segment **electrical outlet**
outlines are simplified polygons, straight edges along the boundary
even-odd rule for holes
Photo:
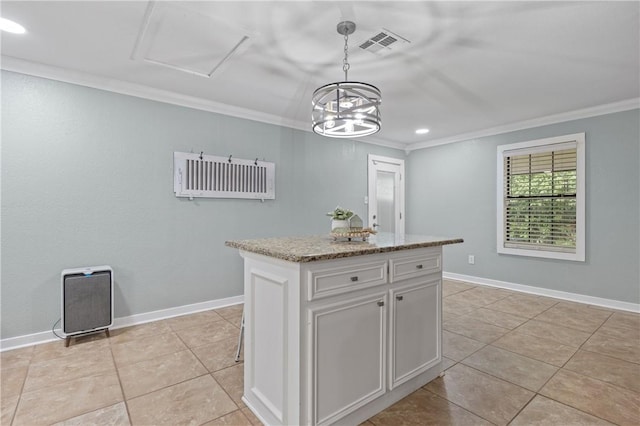
[[[472,265],[475,264],[475,256],[473,255],[468,255],[468,263]]]

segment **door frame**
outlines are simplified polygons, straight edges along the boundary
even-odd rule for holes
[[[368,223],[371,228],[374,222],[373,215],[377,207],[376,189],[377,175],[378,170],[390,171],[398,174],[398,179],[395,180],[396,184],[396,193],[399,195],[394,199],[396,220],[395,221],[396,226],[395,235],[401,235],[405,233],[405,164],[404,159],[400,159],[370,154],[368,154],[368,165],[367,169],[368,177],[368,214],[367,212]]]

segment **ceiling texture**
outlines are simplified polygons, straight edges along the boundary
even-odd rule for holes
[[[336,24],[346,19],[356,22],[357,30],[349,39],[349,80],[373,84],[382,91],[382,130],[362,141],[409,150],[573,118],[638,108],[640,93],[640,2],[571,2],[341,1],[192,1],[1,1],[0,14],[25,26],[26,35],[1,34],[1,68],[209,111],[311,131],[311,97],[316,87],[345,79],[342,68],[344,38],[336,32]],[[417,128],[430,128],[427,135],[414,134]]]

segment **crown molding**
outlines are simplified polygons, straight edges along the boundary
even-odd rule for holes
[[[264,123],[313,133],[310,124],[288,119],[275,115],[221,103],[197,97],[179,94],[174,92],[97,75],[43,64],[3,55],[0,60],[0,68],[4,70],[92,88],[180,106]],[[391,142],[383,139],[372,137],[357,139],[361,142],[402,150],[406,150],[406,144]]]
[[[414,150],[428,148],[453,143],[459,142],[521,130],[569,121],[636,109],[640,108],[640,98],[633,98],[627,100],[571,111],[508,124],[473,132],[466,133],[450,137],[420,142],[408,145],[406,148],[407,153]]]
[[[0,62],[0,68],[5,70],[98,89],[107,91],[176,105],[261,122],[304,130],[299,123],[274,115],[229,105],[217,102],[164,90],[74,70],[37,63],[3,55]]]

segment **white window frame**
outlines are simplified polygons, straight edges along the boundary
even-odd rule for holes
[[[497,252],[503,254],[536,257],[576,261],[585,261],[585,184],[586,180],[585,171],[585,133],[573,134],[498,146],[497,151]],[[576,203],[576,245],[575,252],[561,252],[546,250],[542,247],[538,248],[533,247],[529,249],[505,247],[504,222],[504,157],[521,153],[532,152],[543,152],[555,150],[561,145],[572,145],[576,147],[577,162]]]

